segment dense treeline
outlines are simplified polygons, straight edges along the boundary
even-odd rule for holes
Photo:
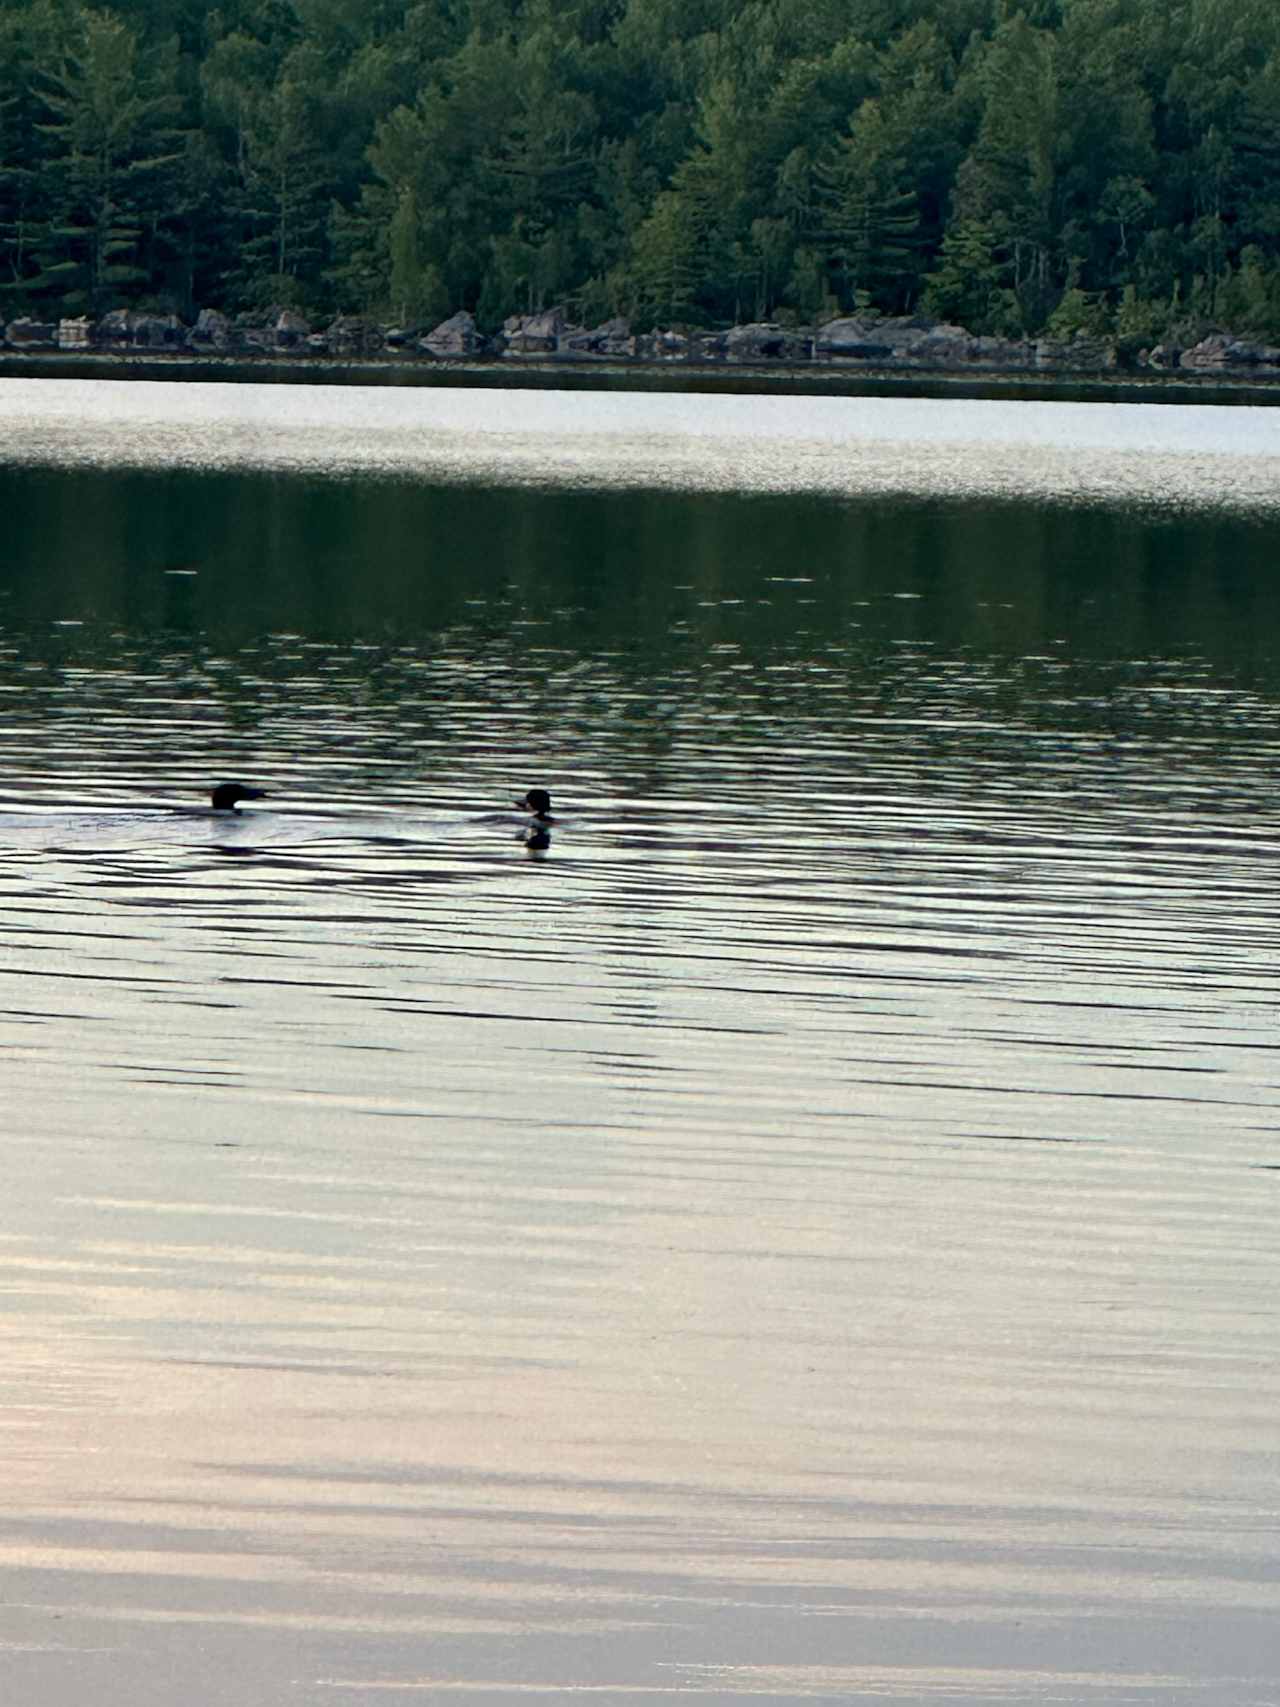
[[[1194,319],[1280,336],[1280,9],[1273,0],[800,0],[229,0],[213,11],[193,0],[122,0],[103,8],[64,0],[0,0],[0,316],[94,313],[125,304],[190,314],[196,306],[366,311],[420,324],[465,306],[485,325],[559,301],[585,321],[624,313],[639,324],[818,318],[853,309],[923,310],[985,332],[1096,331],[1146,343]]]

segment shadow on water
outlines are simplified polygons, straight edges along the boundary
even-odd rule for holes
[[[43,657],[112,644],[111,635],[189,637],[223,648],[289,628],[313,642],[423,645],[453,626],[506,635],[514,620],[535,665],[541,641],[558,639],[660,657],[688,644],[732,640],[759,655],[797,638],[924,643],[1015,656],[1054,643],[1078,661],[1189,651],[1220,667],[1276,669],[1273,643],[1280,597],[1271,574],[1274,524],[1229,514],[1168,515],[1097,506],[873,497],[854,502],[792,496],[470,489],[270,475],[4,469],[0,473],[8,527],[2,592],[5,622]],[[88,633],[53,628],[40,645],[43,627],[83,623]]]

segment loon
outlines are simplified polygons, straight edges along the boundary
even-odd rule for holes
[[[263,799],[267,797],[266,791],[250,787],[237,782],[223,782],[213,788],[211,794],[212,810],[219,812],[237,812],[239,801]]]
[[[539,852],[547,850],[551,842],[551,830],[557,821],[551,816],[551,798],[549,792],[542,788],[532,788],[516,803],[517,807],[530,813],[531,820],[527,829],[523,831],[519,838],[528,850]]]
[[[536,824],[545,827],[556,822],[551,815],[551,798],[549,792],[542,788],[532,788],[524,796],[515,803],[518,807],[531,813]]]

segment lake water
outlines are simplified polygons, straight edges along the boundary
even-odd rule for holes
[[[1249,408],[565,394],[0,380],[0,1055],[5,1212],[0,1221],[0,1698],[19,1707],[229,1707],[590,1698],[612,1702],[1273,1704],[1280,1699],[1280,1491],[1280,412]],[[542,851],[524,845],[514,796],[548,785],[559,819]],[[202,790],[229,776],[271,791],[234,818],[202,811]]]

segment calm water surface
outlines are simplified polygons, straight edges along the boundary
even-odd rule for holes
[[[1241,408],[607,396],[0,381],[0,1061],[6,1209],[0,1221],[0,1699],[34,1707],[238,1707],[587,1696],[611,1701],[1273,1704],[1280,1699],[1280,1231],[1280,924],[1280,414]],[[513,796],[543,781],[562,819],[543,853],[522,845]],[[201,790],[232,775],[272,791],[234,819],[201,812]]]

